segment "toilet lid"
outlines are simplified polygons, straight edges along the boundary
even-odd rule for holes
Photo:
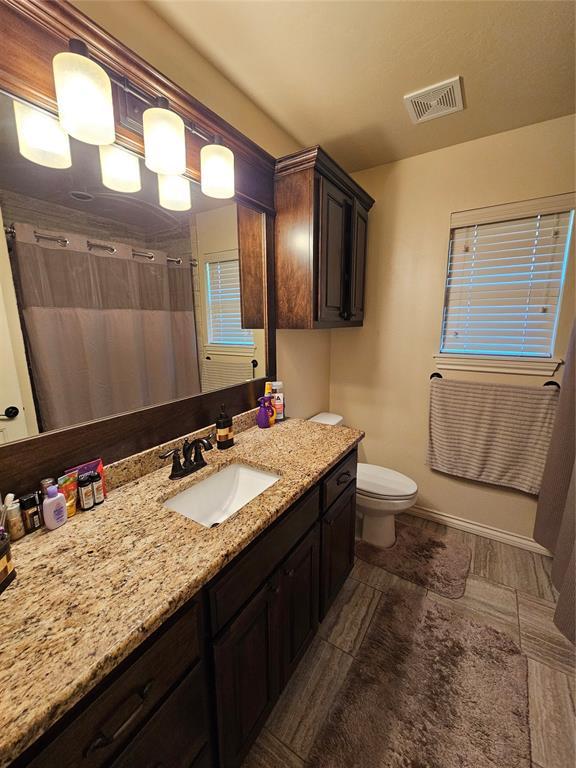
[[[368,495],[383,498],[396,498],[398,499],[410,497],[417,493],[417,484],[410,478],[400,473],[390,469],[374,465],[362,463],[358,463],[357,474],[357,488],[359,492]]]

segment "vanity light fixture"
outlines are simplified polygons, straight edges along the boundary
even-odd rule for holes
[[[225,199],[234,197],[235,191],[234,166],[234,156],[232,151],[220,143],[217,137],[215,143],[203,146],[200,152],[201,191],[207,196],[219,199]]]
[[[162,207],[174,211],[183,211],[190,210],[191,206],[191,197],[190,184],[189,180],[182,176],[176,175],[168,175],[158,174],[158,180],[159,202]]]
[[[72,163],[68,135],[62,128],[56,117],[21,102],[13,101],[13,106],[20,154],[28,160],[46,167],[57,169],[63,169],[71,167]]]
[[[157,106],[146,109],[143,113],[143,126],[146,167],[156,173],[164,175],[178,176],[184,173],[186,169],[185,127],[182,118],[168,108],[168,100],[160,96],[157,100]]]
[[[112,190],[127,193],[135,193],[141,189],[141,180],[139,158],[133,154],[115,144],[99,147],[102,182],[104,186]]]
[[[112,97],[111,81],[105,70],[97,63],[89,58],[86,45],[80,40],[72,39],[69,45],[70,51],[56,54],[53,60],[53,69],[60,124],[69,135],[88,144],[105,145],[113,143],[115,139],[115,124]]]

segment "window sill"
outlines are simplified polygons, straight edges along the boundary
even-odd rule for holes
[[[480,356],[476,357],[459,355],[439,354],[434,355],[436,366],[439,370],[460,370],[493,373],[505,373],[527,375],[550,376],[554,374],[563,363],[563,359],[555,358],[497,358]]]

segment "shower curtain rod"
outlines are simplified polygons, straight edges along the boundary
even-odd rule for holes
[[[34,230],[34,236],[38,241],[43,240],[59,243],[63,248],[68,246],[70,242],[65,236],[59,235],[49,235],[38,232]],[[99,249],[103,250],[110,254],[117,254],[117,248],[109,244],[93,242],[87,239],[87,247],[89,251]],[[132,258],[138,257],[145,258],[151,261],[155,260],[156,254],[152,251],[146,251],[132,248]],[[15,239],[16,235],[15,224],[10,224],[3,227],[5,235],[7,239]],[[183,261],[182,257],[171,257],[167,256],[165,261],[178,265],[182,265]],[[194,259],[190,261],[190,266],[197,266],[197,260]]]

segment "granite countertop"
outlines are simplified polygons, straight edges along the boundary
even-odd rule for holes
[[[104,504],[89,512],[79,513],[65,525],[52,532],[42,531],[15,543],[12,549],[18,578],[0,596],[0,768],[4,767],[41,735],[246,546],[363,438],[363,433],[352,428],[329,426],[295,419],[267,430],[250,429],[237,436],[235,446],[225,451],[214,450],[205,454],[208,466],[184,479],[169,481],[169,466],[155,471],[112,491]],[[219,526],[211,530],[163,507],[163,501],[232,462],[240,462],[280,474],[281,479]]]

